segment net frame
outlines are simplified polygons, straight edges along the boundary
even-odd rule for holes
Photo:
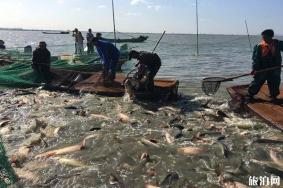
[[[202,81],[202,90],[206,95],[210,96],[215,94],[218,90],[220,88],[221,82],[225,80],[225,78],[221,77],[210,77],[208,78],[204,78]]]

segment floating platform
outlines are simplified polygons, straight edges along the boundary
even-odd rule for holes
[[[230,95],[232,99],[232,103],[230,104],[235,104],[237,103],[246,108],[250,111],[256,115],[261,118],[270,125],[271,125],[283,131],[283,88],[280,88],[280,95],[278,96],[278,100],[274,102],[271,102],[271,100],[269,96],[269,92],[267,84],[263,85],[260,91],[255,97],[255,101],[251,102],[253,103],[244,104],[244,99],[248,92],[248,89],[249,85],[245,85],[233,86],[229,88],[227,88],[227,90]]]
[[[100,72],[93,72],[91,73],[87,72],[71,71],[55,69],[52,69],[53,76],[53,80],[51,84],[50,89],[73,92],[88,93],[98,94],[101,95],[117,97],[125,95],[125,89],[123,85],[125,79],[125,75],[121,73],[116,74],[116,78],[114,82],[110,84],[103,82],[103,78]],[[178,91],[179,81],[175,80],[169,80],[157,79],[153,82],[155,82],[155,89],[154,93],[140,92],[134,92],[135,96],[140,99],[176,99],[178,96]]]

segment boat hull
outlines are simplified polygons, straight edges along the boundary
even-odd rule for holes
[[[248,89],[249,85],[232,86],[232,87],[227,88],[227,90],[230,95],[232,99],[230,104],[235,105],[235,104],[240,105],[237,107],[245,108],[257,116],[261,118],[270,125],[271,125],[283,131],[283,88],[280,89],[280,96],[279,94],[278,99],[276,102],[272,102],[269,97],[268,85],[264,84],[259,93],[255,96],[255,100],[253,102],[246,104],[244,104],[244,99],[248,92]]]
[[[78,93],[91,93],[100,95],[117,97],[125,95],[125,89],[123,85],[125,78],[126,78],[124,74],[118,73],[115,80],[112,84],[103,83],[103,79],[101,73],[95,72],[87,72],[70,71],[64,70],[52,69],[51,71],[53,74],[53,80],[49,88],[49,89],[53,90],[57,90],[73,92]],[[162,80],[158,79],[160,80],[155,80],[155,93],[151,94],[144,92],[134,92],[134,95],[139,99],[161,99],[172,100],[177,99],[178,95],[178,90],[179,82],[175,80]]]

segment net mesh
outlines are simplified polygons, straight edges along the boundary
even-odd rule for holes
[[[14,171],[10,164],[6,155],[6,153],[3,144],[0,138],[0,187],[2,188],[7,187],[12,184],[16,182],[16,176]]]
[[[225,79],[221,77],[209,77],[211,78],[206,78],[202,80],[202,91],[207,95],[214,95],[218,90],[221,84],[221,80],[222,81]]]
[[[14,87],[18,88],[35,87],[40,86],[42,81],[44,80],[42,76],[35,73],[31,67],[32,61],[32,54],[28,54],[22,53],[18,51],[0,51],[0,60],[7,61],[12,61],[12,63],[4,64],[4,66],[0,66],[0,87]],[[67,55],[55,56],[51,58],[51,68],[58,69],[62,69],[76,71],[89,72],[98,71],[102,69],[102,65],[97,55],[95,53],[90,55],[83,55],[79,56]],[[127,46],[123,46],[123,48],[121,51],[121,58],[126,57],[128,52],[127,50]]]

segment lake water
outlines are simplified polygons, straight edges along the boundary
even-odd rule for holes
[[[166,34],[160,43],[156,51],[162,59],[162,66],[158,74],[158,77],[166,77],[180,80],[182,88],[186,89],[191,88],[199,88],[201,80],[205,77],[214,76],[229,76],[242,73],[250,72],[251,64],[251,50],[247,36],[229,35],[199,35],[199,56],[196,55],[196,35],[174,34]],[[0,31],[0,39],[5,40],[7,48],[23,47],[27,45],[32,45],[34,49],[39,41],[46,41],[49,49],[53,55],[64,54],[72,54],[74,51],[73,39],[71,35],[56,35],[44,34],[40,31]],[[145,34],[123,33],[118,33],[118,38],[127,38],[136,37],[140,35],[148,35],[149,39],[143,43],[128,43],[129,47],[137,50],[152,51],[161,34]],[[260,41],[260,36],[251,36],[252,47]],[[247,83],[251,80],[247,76],[247,78],[235,80],[234,84],[243,83]],[[113,38],[113,33],[103,33],[103,37]],[[283,39],[281,36],[277,39]],[[85,32],[83,34],[85,37]]]

